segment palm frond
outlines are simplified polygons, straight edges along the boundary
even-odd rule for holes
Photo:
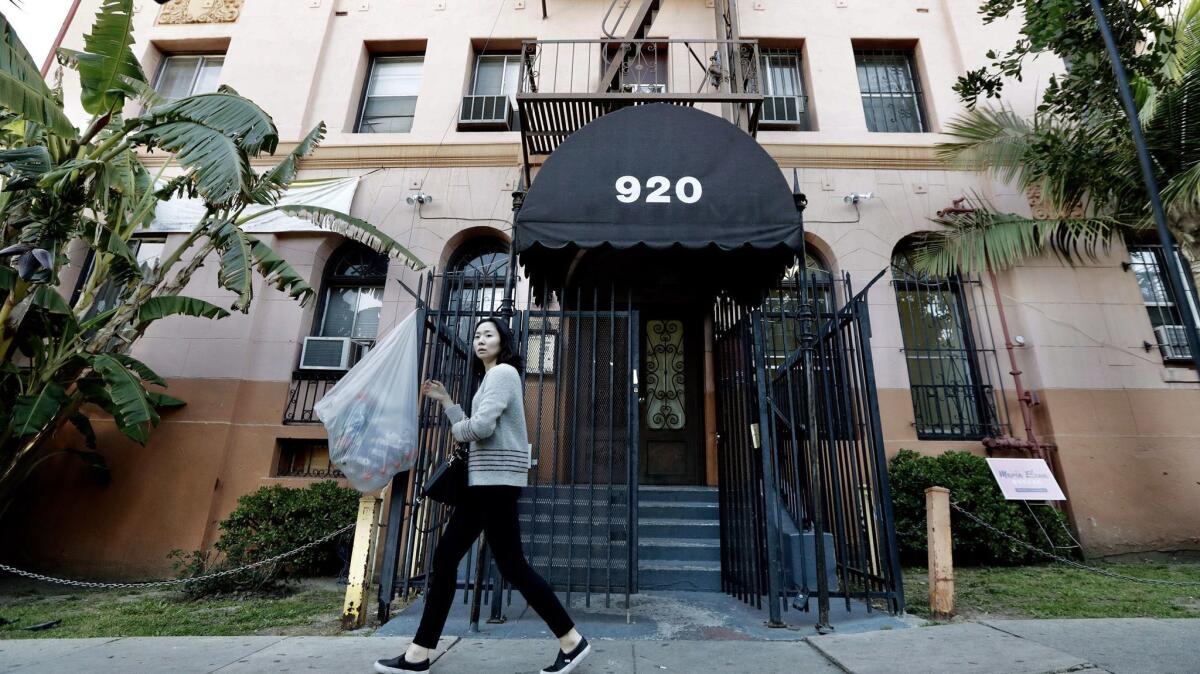
[[[78,132],[54,97],[12,25],[0,13],[0,37],[4,41],[0,48],[0,106],[17,114],[22,118],[45,127],[66,138],[76,138]]]
[[[425,268],[425,264],[405,247],[366,221],[332,209],[307,205],[280,205],[254,214],[253,218],[269,212],[278,211],[306,220],[321,228],[336,232],[362,243],[379,253],[402,259],[411,269],[418,270]]]
[[[194,174],[196,191],[210,203],[219,206],[228,204],[241,193],[249,189],[253,176],[248,157],[235,140],[218,130],[204,124],[188,121],[176,121],[152,127],[137,134],[132,140],[152,146],[157,146],[174,153],[177,161]]]
[[[127,80],[146,81],[140,63],[132,52],[133,36],[133,0],[105,0],[98,11],[91,33],[84,35],[84,51],[72,54],[79,72],[82,89],[81,101],[85,110],[94,115],[104,114],[120,106],[130,93]]]
[[[184,121],[203,125],[215,130],[236,141],[239,148],[251,156],[256,156],[263,152],[274,153],[278,143],[278,133],[271,117],[254,103],[223,88],[219,92],[194,95],[152,108],[141,117],[142,121],[150,127],[165,123]]]
[[[1114,239],[1129,231],[1130,227],[1107,218],[1065,218],[1053,220],[1037,220],[1009,213],[998,212],[983,205],[972,212],[934,220],[945,229],[923,233],[918,239],[912,254],[913,265],[920,272],[940,278],[956,272],[975,273],[989,270],[1001,271],[1043,254],[1051,253],[1067,264],[1093,259],[1109,250]]]
[[[312,152],[323,139],[326,131],[325,123],[321,122],[308,133],[293,150],[289,152],[281,162],[260,176],[255,186],[251,191],[251,198],[256,203],[274,205],[295,179],[299,160]]]
[[[1006,182],[1014,182],[1021,174],[1025,159],[1037,137],[1037,125],[1025,119],[1006,106],[996,107],[978,107],[952,119],[945,130],[947,134],[959,139],[955,142],[937,144],[936,150],[940,159],[959,169],[992,173]]]

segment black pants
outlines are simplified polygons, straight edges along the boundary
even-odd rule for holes
[[[429,649],[436,648],[455,594],[457,567],[482,530],[486,535],[486,540],[501,573],[524,597],[557,637],[565,636],[575,625],[546,581],[529,566],[522,551],[517,514],[517,501],[521,489],[509,486],[468,487],[464,499],[454,510],[434,554],[424,610],[414,643]]]

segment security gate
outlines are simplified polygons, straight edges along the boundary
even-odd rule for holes
[[[863,600],[867,611],[882,608],[895,614],[903,610],[904,601],[872,361],[866,297],[869,287],[853,295],[848,275],[836,283],[828,274],[798,268],[756,306],[741,304],[728,297],[718,298],[714,311],[721,497],[722,573],[724,591],[769,611],[771,622],[779,625],[792,597],[797,607],[809,610],[809,597],[817,597],[818,627],[827,627],[830,595],[842,596],[849,611],[852,599]],[[834,309],[838,296],[849,298],[840,308]]]
[[[614,597],[636,592],[637,406],[636,365],[638,361],[637,316],[627,297],[610,288],[575,288],[539,294],[539,302],[530,293],[510,311],[515,340],[525,360],[525,407],[532,459],[529,484],[518,501],[522,541],[529,563],[569,602],[572,593],[583,593],[588,604],[601,595],[608,607]],[[419,451],[414,470],[395,479],[394,493],[407,495],[390,501],[389,522],[402,522],[402,527],[388,526],[380,591],[381,619],[386,617],[391,601],[426,588],[432,558],[448,509],[431,501],[414,506],[413,484],[420,485],[455,445],[439,405],[428,401],[422,405]],[[425,327],[421,378],[439,379],[467,413],[476,383],[470,375],[471,340],[476,322],[489,316],[503,317],[503,288],[492,275],[428,274],[419,313]],[[460,577],[463,601],[473,601],[475,622],[480,604],[491,604],[493,616],[499,618],[503,580],[488,561],[486,547],[476,546],[465,560]],[[436,306],[430,288],[440,287]]]

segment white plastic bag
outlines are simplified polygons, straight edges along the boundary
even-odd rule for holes
[[[418,360],[419,332],[415,310],[386,335],[314,406],[314,411],[327,428],[330,459],[345,475],[351,486],[363,493],[374,493],[385,487],[396,473],[411,469],[415,459],[418,440]]]

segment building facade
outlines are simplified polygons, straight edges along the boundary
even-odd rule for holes
[[[860,287],[885,272],[867,296],[882,442],[888,452],[987,451],[988,438],[1026,437],[1000,317],[1007,323],[1036,433],[1056,467],[1079,538],[1089,556],[1200,547],[1200,387],[1177,329],[1179,311],[1163,290],[1162,251],[1152,245],[1124,248],[1072,268],[1044,258],[992,277],[929,279],[911,274],[903,259],[908,236],[934,227],[930,220],[965,195],[980,194],[999,207],[1039,216],[1039,198],[939,162],[934,147],[961,106],[951,88],[958,76],[985,62],[985,52],[1016,39],[1012,23],[982,25],[972,3],[941,0],[738,1],[735,37],[752,46],[753,101],[736,100],[738,82],[726,84],[725,99],[686,96],[704,90],[722,47],[712,0],[672,0],[656,3],[632,54],[604,34],[626,35],[640,5],[600,0],[173,0],[165,5],[135,2],[135,50],[159,92],[170,99],[229,85],[273,115],[285,149],[322,121],[329,131],[300,173],[358,217],[373,223],[439,272],[434,280],[332,233],[284,227],[261,234],[319,293],[304,308],[258,279],[251,311],[216,322],[174,317],[154,324],[134,353],[163,376],[187,407],[167,413],[146,448],[127,442],[107,421],[95,420],[112,472],[111,485],[94,485],[83,471],[51,489],[36,489],[18,539],[38,568],[69,568],[107,577],[158,575],[169,569],[168,551],[210,547],[238,497],[266,484],[298,485],[327,473],[329,454],[311,405],[376,338],[413,310],[432,281],[429,307],[480,311],[498,307],[511,272],[517,297],[533,295],[530,269],[510,269],[514,192],[536,184],[542,167],[583,123],[622,106],[577,111],[530,107],[535,92],[595,103],[596,83],[609,100],[680,102],[741,126],[807,198],[803,234],[807,268]],[[719,487],[721,454],[712,355],[718,346],[710,295],[689,314],[645,306],[630,343],[646,344],[651,331],[683,330],[670,366],[686,370],[689,389],[674,426],[642,426],[643,433],[675,431],[671,438],[641,446],[641,482]],[[563,272],[607,279],[600,271],[655,272],[662,259],[636,254],[594,256]],[[1005,94],[1016,111],[1030,112],[1052,65],[1040,62]],[[654,184],[615,184],[616,195],[700,197],[690,183]],[[150,263],[185,237],[165,226],[140,237],[139,256]],[[550,377],[560,365],[543,337],[527,342],[528,372]],[[662,267],[662,283],[683,293],[709,274],[705,267]],[[224,305],[213,263],[196,275],[185,294]],[[100,1],[84,0],[62,46],[79,49]],[[77,101],[78,84],[65,73],[66,101]]]

